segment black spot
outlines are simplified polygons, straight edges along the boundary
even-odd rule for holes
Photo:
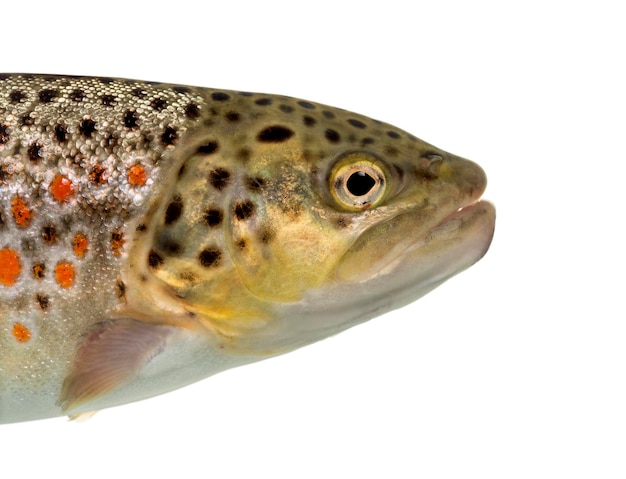
[[[148,257],[148,265],[152,268],[156,268],[160,267],[163,263],[163,259],[162,258],[159,254],[152,250],[149,254]]]
[[[43,227],[42,232],[42,237],[45,243],[50,244],[52,244],[56,242],[58,238],[55,226],[47,225]]]
[[[234,212],[237,219],[242,220],[249,218],[254,215],[255,210],[255,206],[253,202],[249,200],[244,200],[244,201],[237,203],[234,208]]]
[[[310,109],[311,110],[317,108],[312,103],[305,101],[298,101],[297,104],[302,107],[306,109]]]
[[[227,112],[225,116],[228,122],[234,123],[240,121],[241,116],[240,115],[239,113],[235,112]]]
[[[165,214],[165,224],[169,225],[177,221],[180,217],[182,213],[183,209],[183,204],[182,200],[180,196],[176,196],[169,204],[166,209]]]
[[[116,286],[117,296],[120,299],[124,297],[125,296],[126,288],[125,283],[121,280],[118,279],[116,282]]]
[[[306,115],[303,118],[303,122],[305,126],[309,126],[310,127],[315,125],[317,121],[316,119],[310,116]]]
[[[370,145],[374,143],[375,141],[374,139],[370,137],[366,137],[361,140],[361,145],[364,146]]]
[[[262,106],[272,105],[272,99],[270,98],[260,98],[255,101],[255,104]]]
[[[178,134],[174,128],[170,126],[169,126],[167,127],[166,127],[162,135],[161,136],[161,141],[164,145],[168,146],[173,145],[175,144],[178,138]]]
[[[186,116],[190,119],[196,119],[200,114],[200,106],[195,103],[190,103],[188,104],[187,104],[184,110]]]
[[[401,136],[397,132],[393,131],[387,131],[387,135],[391,138],[395,139],[399,139]]]
[[[174,92],[183,94],[187,93],[191,93],[191,89],[185,86],[174,86],[172,89]]]
[[[114,82],[115,81],[113,78],[107,77],[99,77],[98,80],[102,83],[109,84]]]
[[[114,95],[106,94],[101,96],[101,101],[103,106],[111,107],[116,105],[115,104],[117,103],[116,98]]]
[[[206,248],[200,252],[198,257],[200,264],[204,267],[215,267],[219,265],[221,258],[221,253],[219,249],[215,248]]]
[[[102,143],[102,146],[109,151],[112,151],[119,143],[119,139],[114,133],[108,132],[105,137]]]
[[[126,128],[133,129],[138,127],[139,120],[138,116],[136,112],[132,110],[127,110],[124,115],[123,121]]]
[[[147,96],[147,93],[141,88],[136,88],[131,91],[131,93],[132,95],[138,98],[143,98]]]
[[[167,101],[161,98],[157,97],[153,98],[150,104],[151,108],[157,111],[162,111],[167,105]]]
[[[216,208],[210,208],[205,212],[204,220],[207,225],[211,227],[216,227],[220,225],[223,220],[223,215],[222,211]]]
[[[279,108],[282,111],[286,113],[292,113],[294,110],[295,109],[291,106],[287,105],[280,105]]]
[[[332,143],[336,143],[340,141],[340,135],[334,130],[330,129],[326,129],[324,133],[327,140]]]
[[[214,170],[209,174],[209,180],[213,187],[217,189],[217,190],[221,190],[227,186],[229,182],[230,178],[230,172],[223,168],[218,168]]]
[[[43,146],[37,142],[33,142],[28,148],[27,152],[29,157],[31,161],[35,162],[41,160],[43,157]]]
[[[247,245],[245,239],[244,240],[243,238],[236,241],[235,244],[239,249],[245,249]]]
[[[0,124],[0,145],[6,144],[10,139],[10,136],[8,126],[4,124]]]
[[[89,138],[96,130],[96,122],[90,118],[86,117],[80,122],[79,127],[79,131],[85,138]]]
[[[35,120],[35,118],[29,115],[31,114],[29,113],[23,116],[22,115],[21,122],[22,126],[31,126],[34,124]]]
[[[58,95],[58,91],[53,89],[44,89],[39,92],[39,100],[43,103],[49,103],[53,101]]]
[[[67,141],[68,137],[67,130],[63,125],[57,124],[54,128],[54,134],[56,139],[59,143],[63,143]]]
[[[206,155],[211,154],[217,151],[218,149],[218,143],[214,141],[210,141],[198,147],[197,152],[197,153]]]
[[[81,102],[85,97],[85,92],[81,89],[74,89],[70,94],[70,99],[76,102]]]
[[[90,181],[96,184],[101,185],[105,184],[108,179],[108,169],[100,164],[95,164],[89,173],[89,177]]]
[[[178,172],[177,177],[180,179],[182,177],[186,170],[186,164],[183,164],[180,168]]]
[[[147,227],[144,223],[140,224],[136,227],[136,231],[140,232],[144,232],[147,231]]]
[[[265,185],[265,181],[263,178],[257,177],[249,177],[247,180],[247,186],[249,190],[253,192],[257,192],[259,190]]]
[[[44,278],[45,276],[45,272],[46,268],[44,263],[35,263],[32,268],[33,276],[35,279],[40,280]]]
[[[332,111],[324,110],[323,109],[322,113],[325,118],[330,119],[334,119],[336,116]]]
[[[18,90],[13,90],[9,95],[9,100],[13,103],[19,103],[23,101],[26,97],[26,96],[22,91]]]
[[[284,142],[293,136],[294,132],[288,128],[278,125],[270,126],[260,131],[258,135],[257,134],[257,139],[259,142],[274,143]]]
[[[348,123],[353,126],[360,129],[365,129],[367,125],[361,121],[356,119],[347,119]]]
[[[49,298],[47,295],[41,294],[37,294],[36,296],[36,300],[39,305],[40,308],[44,311],[48,309],[50,302]]]
[[[214,92],[213,94],[212,92],[211,98],[215,101],[226,101],[230,99],[230,97],[228,94],[221,92]]]

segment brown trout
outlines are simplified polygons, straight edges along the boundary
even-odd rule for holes
[[[348,111],[289,97],[117,79],[19,74],[0,75],[0,423],[85,413],[167,392],[224,370],[286,352],[324,338],[414,300],[479,260],[487,251],[494,231],[495,209],[480,198],[486,186],[486,175],[477,164],[438,149],[395,127]]]

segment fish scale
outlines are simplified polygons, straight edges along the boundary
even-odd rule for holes
[[[331,335],[385,311],[409,303],[485,254],[492,236],[495,214],[492,205],[479,199],[485,187],[485,175],[476,164],[444,152],[391,125],[347,111],[289,97],[107,78],[11,74],[0,75],[0,390],[0,423],[93,411],[168,391],[228,368],[276,355]]]

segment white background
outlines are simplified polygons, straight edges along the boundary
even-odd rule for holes
[[[232,371],[155,399],[100,412],[84,424],[58,419],[0,426],[0,477],[124,478],[128,477],[227,478],[348,478],[489,478],[624,477],[626,473],[626,360],[624,226],[626,107],[626,16],[619,2],[597,1],[454,2],[360,1],[174,2],[6,2],[2,9],[0,70],[116,76],[292,95],[345,108],[393,123],[444,149],[476,161],[486,169],[490,183],[485,196],[497,204],[498,218],[493,246],[483,261],[416,303],[330,339],[282,357]]]

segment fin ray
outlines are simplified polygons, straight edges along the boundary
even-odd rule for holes
[[[72,410],[91,400],[106,394],[134,379],[148,362],[163,351],[168,338],[176,328],[168,326],[147,323],[129,318],[121,318],[98,323],[91,328],[77,352],[70,372],[64,381],[58,402],[64,411]]]

